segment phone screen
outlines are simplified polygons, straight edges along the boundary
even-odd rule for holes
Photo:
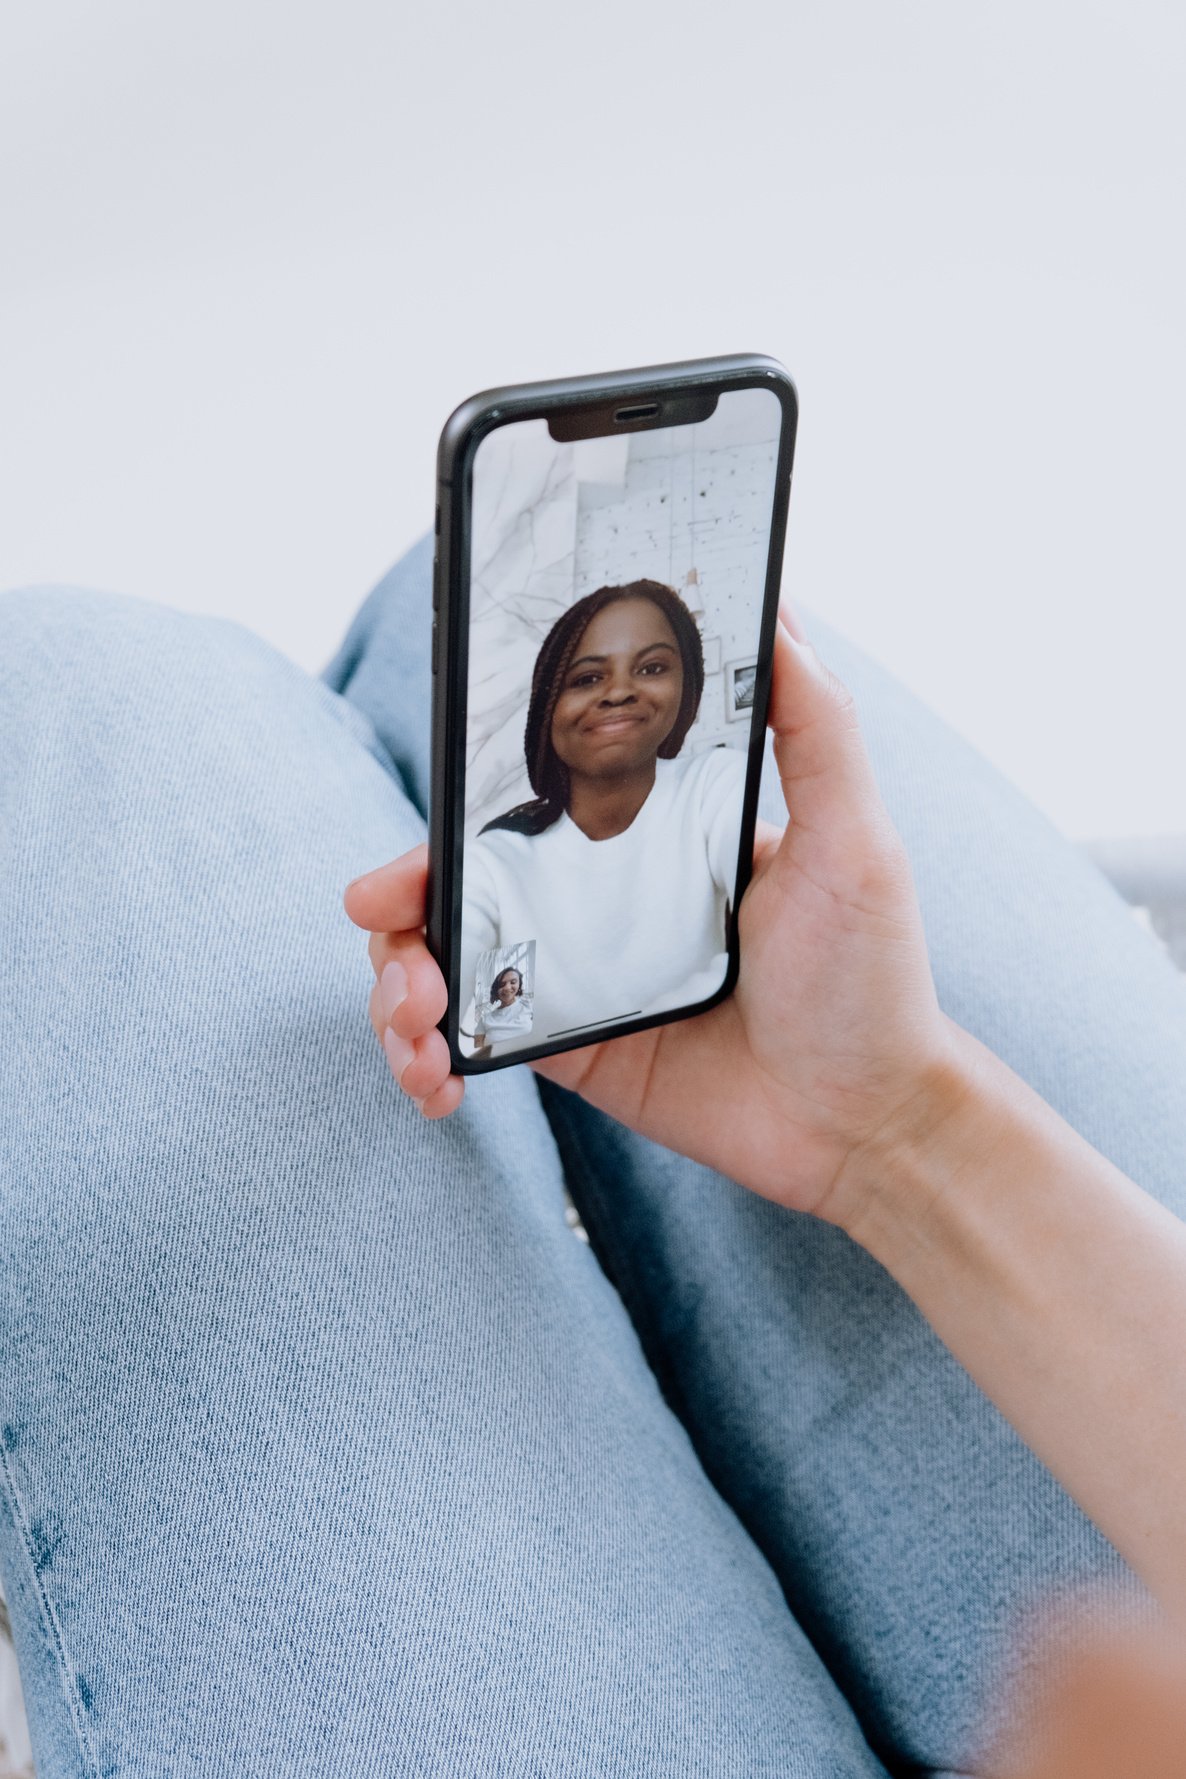
[[[459,1009],[462,1054],[493,1059],[544,1045],[562,1046],[629,1022],[702,1003],[723,987],[727,972],[783,409],[773,389],[722,391],[707,419],[560,443],[543,417],[500,424],[480,441],[473,460]]]

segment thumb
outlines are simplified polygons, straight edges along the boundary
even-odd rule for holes
[[[775,634],[772,693],[768,721],[774,733],[773,751],[791,824],[802,832],[819,832],[838,837],[883,819],[882,806],[850,691],[821,661],[809,642],[792,634],[782,610]]]

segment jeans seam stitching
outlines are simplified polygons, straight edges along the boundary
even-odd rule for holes
[[[65,1637],[36,1568],[28,1519],[12,1471],[7,1454],[0,1444],[0,1466],[15,1525],[19,1534],[34,1592],[56,1661],[79,1756],[92,1779],[97,1779],[100,1771],[97,1753],[87,1727],[80,1722],[81,1700],[73,1683],[71,1665],[67,1657]]]

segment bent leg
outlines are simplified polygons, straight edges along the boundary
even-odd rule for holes
[[[341,644],[321,678],[367,719],[398,773],[411,801],[423,816],[427,814],[431,765],[430,711],[433,538],[422,537],[383,577],[357,612]]]
[[[622,1293],[665,1394],[687,1426],[708,1472],[772,1562],[789,1601],[887,1759],[933,1769],[975,1766],[989,1708],[1001,1695],[1020,1618],[1032,1604],[1086,1580],[1130,1584],[1118,1558],[952,1359],[893,1281],[836,1229],[777,1207],[639,1137],[549,1083],[539,1083],[572,1191],[603,1262]],[[821,651],[855,692],[883,793],[911,856],[940,997],[947,1011],[996,1051],[1100,1149],[1180,1215],[1186,1212],[1186,994],[1179,979],[1102,879],[979,757],[854,648],[815,624]],[[330,677],[371,714],[417,796],[426,788],[430,544],[424,543],[390,574],[364,607]],[[768,748],[761,812],[781,824],[787,817]],[[403,637],[413,638],[400,701],[391,700]]]
[[[0,1559],[20,1656],[40,1778],[216,1773],[251,1779],[290,1773],[864,1775],[881,1771],[761,1556],[705,1478],[685,1433],[663,1402],[616,1295],[562,1220],[562,1169],[530,1075],[523,1070],[474,1084],[457,1116],[427,1125],[392,1083],[364,1014],[371,970],[339,899],[350,876],[422,838],[422,826],[365,719],[237,627],[122,599],[62,591],[0,598],[0,1043],[6,1056],[0,1104]]]

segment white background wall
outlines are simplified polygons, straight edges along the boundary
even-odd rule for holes
[[[360,594],[431,518],[434,438],[454,402],[487,384],[746,348],[776,353],[797,375],[803,412],[787,568],[791,592],[847,629],[965,731],[1074,835],[1186,830],[1182,488],[1186,477],[1186,16],[1168,0],[1042,0],[682,4],[611,0],[580,8],[539,0],[406,6],[380,0],[208,0],[182,8],[137,0],[44,0],[7,11],[0,77],[0,584],[71,579],[242,618],[310,667],[322,664]]]

